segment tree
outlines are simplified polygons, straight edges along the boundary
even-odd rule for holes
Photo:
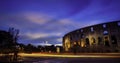
[[[11,36],[12,36],[12,40],[11,40],[13,44],[11,47],[15,48],[13,50],[14,55],[14,59],[16,62],[18,55],[18,43],[17,43],[19,31],[18,29],[10,28],[9,27],[9,31],[8,31]]]
[[[2,49],[1,53],[5,54],[14,53],[14,57],[13,57],[15,61],[17,61],[18,53],[18,43],[17,43],[19,31],[18,29],[10,28],[9,27],[9,31],[0,31],[0,44],[1,42],[0,47],[1,51]],[[9,59],[10,59],[10,58],[9,57]]]
[[[11,36],[8,32],[4,31],[0,31],[0,45],[1,53],[10,53],[8,52],[12,51],[10,46],[12,45],[12,37]]]

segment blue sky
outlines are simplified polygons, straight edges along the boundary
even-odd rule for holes
[[[73,30],[83,27],[101,23],[118,20],[120,20],[120,0],[0,0],[0,30],[8,30],[9,27],[13,27],[20,30],[19,38],[18,42],[21,43],[27,44],[30,43],[36,45],[42,44],[44,41],[48,41],[48,43],[53,44],[62,44],[62,38],[64,35],[65,34]]]

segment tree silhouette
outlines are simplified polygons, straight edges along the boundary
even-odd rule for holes
[[[14,53],[14,59],[16,62],[18,55],[18,43],[17,43],[19,31],[18,29],[11,28],[10,27],[8,32],[6,31],[0,31],[0,44],[1,42],[0,47],[1,51],[2,49],[1,53],[5,54]]]
[[[9,27],[9,31],[8,31],[12,37],[12,44],[13,42],[12,48],[13,46],[14,59],[16,62],[18,55],[18,43],[17,43],[19,31],[18,29],[10,28]]]

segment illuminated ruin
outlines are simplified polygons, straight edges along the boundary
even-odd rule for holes
[[[75,30],[66,34],[63,38],[63,45],[64,51],[69,52],[71,52],[73,48],[74,44],[78,44],[76,45],[77,49],[77,52],[120,52],[120,21],[113,21],[115,22],[111,22],[99,24],[95,25],[89,26]]]

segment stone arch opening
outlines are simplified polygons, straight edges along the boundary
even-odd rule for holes
[[[91,40],[92,45],[95,45],[96,43],[96,41],[94,37],[92,37]]]
[[[120,26],[120,22],[118,22],[118,26]]]
[[[117,46],[117,39],[115,35],[112,35],[111,38],[112,45]]]
[[[105,36],[104,38],[105,42],[104,40],[105,43],[105,46],[109,47],[110,46],[108,36]]]
[[[86,41],[86,45],[89,46],[89,38],[86,38],[85,41]]]
[[[101,37],[98,37],[98,45],[101,45],[102,39]]]
[[[106,24],[103,24],[103,28],[106,28]]]
[[[108,31],[106,30],[104,30],[103,33],[103,35],[108,35]]]

